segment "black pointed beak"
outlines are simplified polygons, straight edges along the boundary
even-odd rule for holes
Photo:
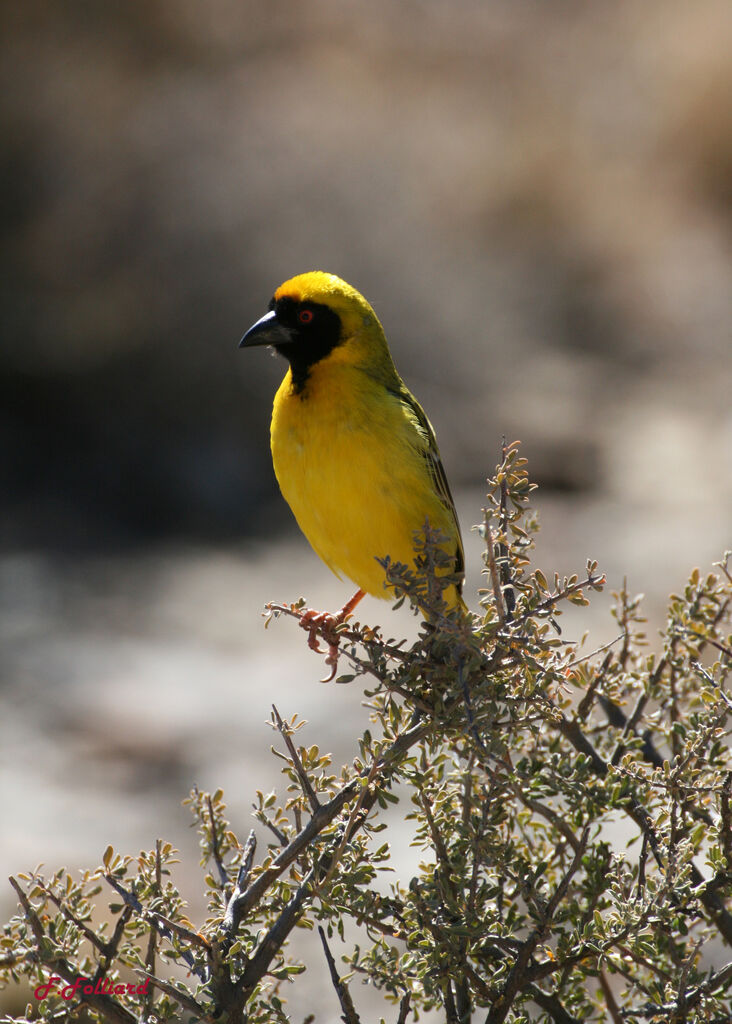
[[[264,345],[271,345],[277,347],[292,343],[294,339],[289,329],[281,324],[277,319],[276,311],[270,311],[258,320],[244,335],[239,343],[239,347],[250,347]]]

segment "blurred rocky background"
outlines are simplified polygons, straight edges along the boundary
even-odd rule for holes
[[[327,0],[134,0],[27,0],[0,6],[1,148],[0,562],[2,869],[96,863],[108,841],[124,851],[150,847],[159,834],[175,842],[195,868],[195,842],[178,802],[193,784],[225,787],[236,826],[246,832],[252,791],[277,782],[265,720],[270,702],[310,719],[307,739],[350,759],[354,732],[365,720],[358,687],[319,687],[321,667],[291,622],[261,630],[263,602],[306,594],[315,605],[336,607],[347,596],[298,537],[274,483],[268,452],[269,408],[284,367],[263,352],[237,352],[237,341],[283,279],[306,269],[331,269],[359,287],[381,315],[399,368],[434,422],[466,532],[480,516],[483,480],[496,463],[501,436],[521,439],[536,482],[543,530],[537,555],[544,571],[572,572],[597,556],[611,582],[647,592],[651,641],[667,595],[696,563],[706,570],[732,541],[732,8],[727,0],[628,3],[373,0],[366,6]],[[592,644],[612,637],[608,598],[576,626],[593,625]],[[325,1020],[338,1018],[334,995],[313,983]],[[479,543],[473,535],[469,596],[480,583]],[[392,612],[372,601],[362,617],[383,622]]]

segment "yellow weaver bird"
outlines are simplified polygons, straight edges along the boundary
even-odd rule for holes
[[[392,598],[379,557],[414,566],[415,535],[424,529],[425,521],[447,539],[443,547],[454,559],[454,572],[461,577],[464,571],[463,545],[455,509],[431,423],[396,371],[380,321],[364,296],[333,274],[317,271],[295,276],[276,289],[267,313],[248,330],[239,347],[269,345],[288,360],[290,366],[275,397],[271,425],[271,445],[274,468],[281,491],[312,548],[338,577],[347,576],[360,589],[335,616],[305,612],[300,623],[310,630],[310,646],[319,650],[314,634],[318,626],[331,630],[328,662],[334,670],[338,644],[331,627],[345,620],[366,593],[384,599]],[[462,606],[461,585],[447,587],[442,596],[449,609]]]

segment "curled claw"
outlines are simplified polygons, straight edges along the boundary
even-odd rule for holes
[[[319,628],[324,632],[332,628],[332,624],[328,620],[335,618],[327,613],[320,613],[312,609],[307,609],[301,614],[299,622],[300,626],[308,632],[308,645],[310,649],[317,653],[323,653],[318,640],[317,632]]]
[[[326,656],[325,663],[331,667],[331,671],[329,675],[319,680],[323,683],[327,683],[332,681],[336,675],[338,665],[339,651],[339,647],[337,643],[329,645],[328,655]]]
[[[319,644],[318,630],[328,645],[326,664],[332,667],[331,675],[320,681],[329,683],[335,676],[337,670],[339,650],[339,637],[334,629],[344,621],[340,614],[320,613],[310,609],[304,612],[300,619],[300,626],[308,632],[308,647],[316,653],[323,653],[323,649]]]
[[[329,682],[335,678],[338,664],[340,638],[335,629],[349,618],[355,607],[366,593],[360,589],[343,608],[335,614],[307,609],[302,612],[299,619],[300,626],[308,632],[308,645],[310,649],[318,653],[323,653],[318,638],[318,631],[329,646],[325,661],[327,665],[331,667],[331,674],[320,681]]]

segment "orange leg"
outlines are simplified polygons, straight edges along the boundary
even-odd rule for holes
[[[319,653],[323,653],[318,643],[317,630],[319,629],[328,643],[328,651],[325,663],[332,668],[330,676],[321,681],[329,683],[335,676],[338,662],[339,644],[339,636],[332,631],[350,616],[357,605],[365,595],[365,591],[359,589],[347,603],[335,614],[324,612],[319,613],[312,609],[305,610],[300,617],[300,626],[308,631],[308,644],[310,648]]]
[[[350,615],[361,600],[362,600],[366,593],[363,589],[359,589],[337,614],[338,621],[344,621]]]

